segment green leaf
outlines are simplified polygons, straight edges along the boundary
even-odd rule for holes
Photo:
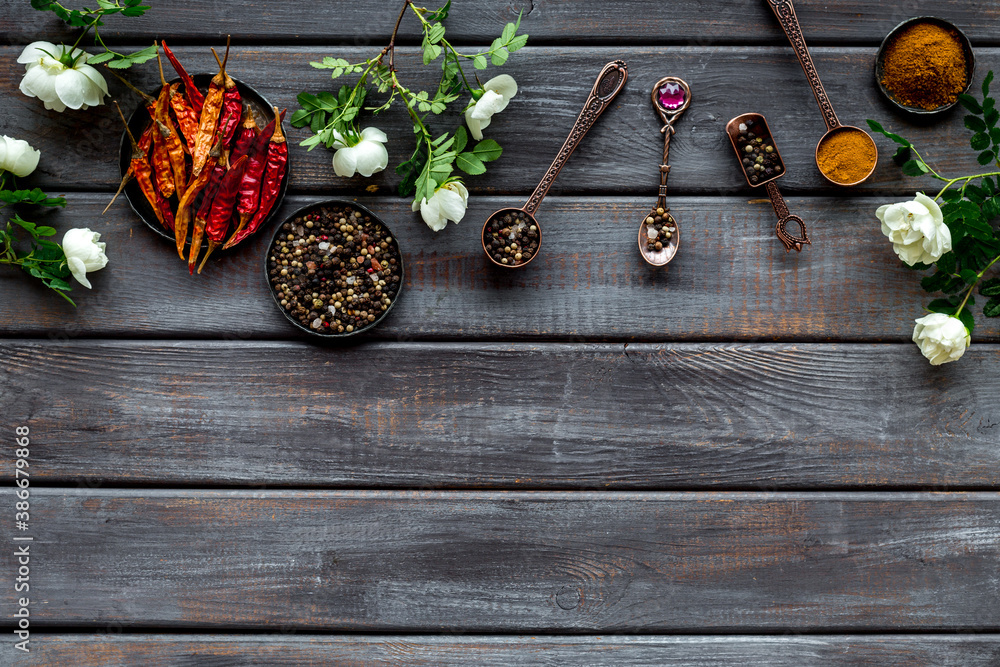
[[[969,95],[963,93],[958,96],[959,102],[969,111],[974,114],[983,114],[983,108],[976,99]]]
[[[470,175],[478,175],[486,172],[486,168],[483,162],[473,153],[465,152],[459,154],[456,158],[455,163],[458,168]]]
[[[983,131],[972,136],[970,140],[970,144],[973,150],[980,151],[990,147],[991,143],[989,135]]]
[[[434,23],[427,32],[427,39],[430,43],[435,44],[439,43],[444,36],[446,31],[444,26],[439,23]]]
[[[528,35],[524,34],[516,37],[507,44],[507,50],[512,53],[524,47],[527,43],[528,39]]]
[[[454,135],[455,137],[455,142],[453,147],[456,152],[460,152],[464,150],[468,141],[468,135],[464,126],[459,126]]]
[[[145,5],[137,5],[126,8],[121,12],[123,16],[130,17],[137,17],[142,16],[152,7]]]
[[[117,58],[109,61],[106,66],[107,66],[113,69],[126,69],[130,67],[132,63],[131,59],[125,58]]]
[[[975,325],[974,317],[970,309],[972,305],[972,301],[971,297],[968,303],[957,316],[970,334],[973,332]]]
[[[996,109],[990,109],[984,112],[984,120],[988,126],[995,127],[1000,119],[1000,112]]]
[[[156,57],[159,49],[154,45],[133,53],[128,56],[128,58],[132,64],[140,64],[148,61]],[[92,62],[92,58],[88,63]]]
[[[115,57],[114,53],[110,51],[106,51],[106,52],[94,55],[88,57],[87,64],[93,65],[103,63],[108,61]]]
[[[876,121],[869,119],[866,121],[872,130],[885,136],[896,143],[906,147],[912,147],[911,142],[899,135],[887,131]]]
[[[982,89],[983,97],[985,98],[989,96],[989,86],[993,79],[993,72],[994,71],[990,70],[985,77],[982,84]]]
[[[902,165],[902,173],[909,176],[920,176],[928,172],[928,168],[921,162],[915,159],[908,161]]]
[[[956,202],[962,199],[962,196],[959,190],[954,190],[950,189],[944,191],[941,195],[942,200],[946,202]]]
[[[981,283],[979,291],[981,295],[989,297],[1000,296],[1000,277],[996,277],[986,280]]]
[[[501,66],[506,63],[509,53],[506,47],[501,47],[493,52],[491,56],[491,61],[494,66]]]
[[[473,62],[475,69],[481,70],[485,70],[488,66],[488,62],[484,54],[477,54],[475,57]]]
[[[983,152],[978,155],[977,160],[980,165],[987,165],[994,161],[995,157],[992,151],[987,150]]]
[[[483,162],[490,162],[499,158],[502,154],[502,148],[497,142],[491,139],[485,139],[476,144],[472,152],[477,158]]]
[[[514,37],[516,33],[516,27],[514,23],[507,23],[503,30],[500,38],[502,43],[505,44],[509,43]]]
[[[985,132],[987,129],[986,123],[979,116],[973,115],[966,115],[964,118],[965,127],[974,132],[978,133]]]
[[[984,316],[989,318],[1000,317],[1000,298],[995,297],[990,299],[984,304],[983,311]]]
[[[904,146],[900,146],[896,151],[892,159],[898,166],[902,167],[905,163],[911,159],[911,148]]]
[[[934,312],[952,315],[955,309],[957,304],[953,303],[951,299],[935,299],[928,304],[927,308],[930,312]]]
[[[971,269],[965,268],[960,271],[960,277],[964,280],[966,284],[971,285],[975,283],[979,278],[978,273]]]
[[[430,43],[425,39],[423,43],[423,63],[426,65],[435,60],[441,53],[442,49],[439,45]]]

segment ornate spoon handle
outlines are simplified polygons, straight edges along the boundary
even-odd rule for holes
[[[811,58],[793,5],[792,0],[768,0],[769,5],[790,42],[811,87],[824,118],[828,131],[841,126]]]
[[[770,181],[765,184],[773,208],[778,218],[775,229],[776,236],[785,247],[787,252],[794,248],[800,252],[803,245],[811,245],[804,222],[799,216],[791,214],[775,182]],[[799,225],[801,236],[793,236],[787,231],[786,226],[788,222],[794,222]]]
[[[628,76],[626,63],[619,59],[605,65],[595,83],[589,97],[558,154],[523,208],[529,215],[533,215],[541,203],[555,179],[569,158],[598,118],[609,107],[611,102],[623,88]]]

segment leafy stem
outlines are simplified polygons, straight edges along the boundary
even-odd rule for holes
[[[990,268],[1000,260],[1000,254],[991,260],[986,266],[975,275],[975,280],[969,286],[962,301],[957,307],[955,311],[955,316],[958,317],[962,312],[970,298],[974,289],[979,283],[988,269]]]

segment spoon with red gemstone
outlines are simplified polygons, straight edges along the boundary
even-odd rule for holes
[[[484,224],[481,237],[483,249],[489,259],[494,265],[504,268],[521,268],[537,257],[541,244],[541,227],[534,215],[555,179],[573,152],[599,117],[623,88],[628,77],[626,62],[616,60],[605,65],[598,77],[583,108],[558,154],[532,194],[522,208],[504,208],[492,214]]]
[[[653,266],[664,266],[674,258],[679,247],[679,228],[666,203],[667,180],[670,169],[668,162],[670,140],[674,130],[673,125],[690,104],[691,96],[689,85],[681,79],[674,77],[665,77],[655,83],[651,96],[653,105],[660,116],[664,124],[660,131],[664,136],[663,160],[660,166],[660,186],[656,205],[640,224],[638,239],[639,252],[645,261]]]

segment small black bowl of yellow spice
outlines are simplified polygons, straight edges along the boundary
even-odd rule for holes
[[[959,95],[967,91],[973,80],[975,61],[970,41],[965,34],[952,23],[936,17],[923,16],[909,19],[896,26],[884,39],[876,57],[875,74],[878,87],[892,105],[910,114],[921,115],[937,114],[952,108],[958,101]]]

